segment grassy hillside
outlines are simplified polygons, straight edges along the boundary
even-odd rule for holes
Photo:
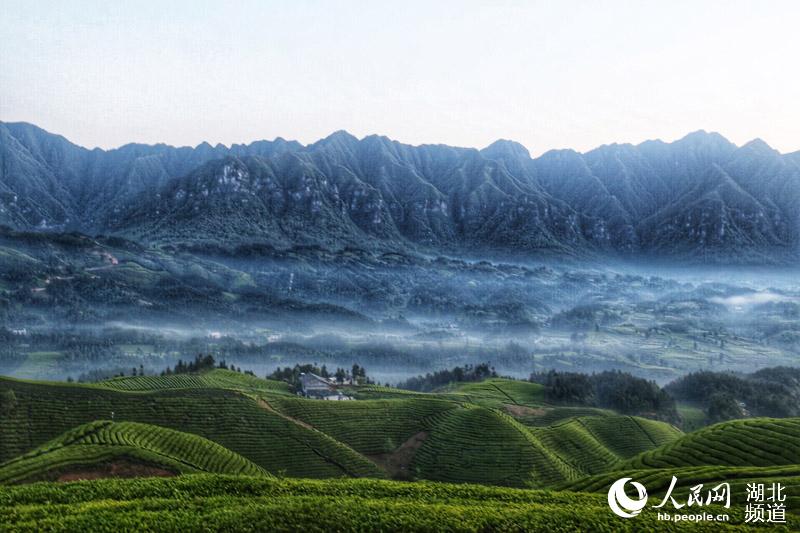
[[[456,403],[437,399],[415,398],[408,399],[352,401],[342,402],[316,401],[297,398],[274,398],[269,400],[269,404],[281,412],[314,427],[364,454],[373,455],[393,452],[410,438],[419,433],[430,429],[442,415],[448,411],[461,408]]]
[[[523,381],[499,378],[492,378],[479,382],[461,383],[447,388],[445,391],[462,396],[467,401],[486,406],[499,407],[505,404],[529,406],[539,406],[544,404],[544,387],[540,384]]]
[[[580,474],[562,460],[523,426],[511,418],[496,411],[480,407],[458,409],[447,412],[432,429],[414,457],[412,469],[421,478],[442,481],[485,483],[509,486],[545,487],[558,482],[576,477]]]
[[[4,400],[6,411],[0,429],[0,461],[6,461],[40,446],[79,425],[98,420],[130,421],[157,425],[202,436],[241,455],[269,472],[301,477],[384,476],[383,471],[370,461],[347,446],[324,434],[289,419],[263,406],[255,399],[235,391],[213,388],[182,389],[147,392],[124,392],[97,387],[55,383],[36,383],[0,378],[0,395],[13,395],[13,400]]]
[[[678,403],[677,408],[682,420],[682,428],[687,432],[696,430],[708,425],[707,417],[703,409],[699,407],[690,405],[683,403]]]
[[[557,424],[571,418],[592,416],[593,417],[613,416],[617,414],[612,410],[589,407],[543,407],[531,409],[522,409],[507,406],[506,409],[518,420],[527,426],[536,427],[543,427]]]
[[[551,483],[604,471],[620,461],[678,438],[683,433],[668,424],[626,416],[612,416],[575,418],[551,427],[526,428],[501,411],[434,398],[413,396],[407,399],[364,400],[351,402],[323,402],[294,398],[271,398],[268,404],[286,415],[310,425],[380,462],[385,459],[412,477],[445,481],[471,481],[516,486],[546,486]]]
[[[203,472],[248,475],[268,475],[265,471],[243,457],[199,436],[151,425],[128,422],[97,421],[80,426],[51,441],[31,452],[0,465],[0,483],[24,482],[40,479],[67,479],[75,477],[95,477],[149,475],[160,475]]]
[[[174,374],[163,376],[145,376],[116,378],[100,382],[97,386],[122,391],[145,391],[192,388],[216,388],[249,391],[265,391],[289,394],[289,387],[287,383],[264,379],[225,369],[216,369],[205,373],[189,374]]]
[[[485,407],[500,408],[506,405],[514,405],[536,407],[544,406],[544,390],[542,385],[523,381],[501,378],[491,378],[480,382],[454,383],[430,393],[419,392],[385,387],[374,385],[349,389],[348,393],[359,399],[384,399],[417,397],[422,398],[436,398],[464,403],[471,403]]]
[[[28,452],[75,427],[97,420],[129,421],[156,425],[202,436],[238,454],[271,473],[298,477],[381,476],[541,488],[602,471],[619,461],[677,438],[681,433],[665,423],[624,416],[589,416],[546,427],[526,427],[507,413],[531,410],[540,397],[539,385],[495,378],[482,383],[461,384],[436,394],[397,393],[390,399],[331,402],[299,398],[286,393],[281,384],[225,370],[204,373],[151,377],[120,378],[89,386],[0,379],[0,393],[13,396],[0,432],[0,462]],[[380,394],[384,390],[372,386],[366,390]]]
[[[617,416],[596,416],[573,418],[559,424],[542,428],[530,428],[531,433],[541,440],[557,456],[576,470],[585,475],[606,471],[620,461],[657,446],[671,442],[683,435],[680,431],[665,423],[635,417],[615,415]]]
[[[672,443],[641,454],[620,465],[620,468],[640,469],[645,468],[670,468],[712,465],[729,466],[754,466],[763,467],[796,464],[800,464],[800,418],[781,419],[755,418],[723,422],[688,434]]]
[[[633,520],[620,519],[610,512],[604,495],[524,490],[461,484],[408,483],[374,480],[332,480],[320,481],[198,475],[164,479],[124,480],[104,480],[63,484],[50,483],[0,488],[0,524],[17,531],[65,530],[104,531],[186,530],[195,531],[508,531],[721,531],[734,530],[742,520],[742,510],[732,509],[732,524],[657,522],[654,510],[647,509]],[[796,518],[789,516],[788,528],[774,528],[778,531],[800,527]]]
[[[634,416],[614,416],[612,417],[584,417],[580,420],[590,433],[602,443],[613,453],[622,458],[628,458],[647,450],[664,445],[677,439],[684,435],[681,431],[668,423]]]

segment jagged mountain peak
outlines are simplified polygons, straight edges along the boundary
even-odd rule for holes
[[[704,129],[699,129],[689,133],[680,139],[681,140],[689,142],[693,141],[702,142],[715,142],[730,143],[730,141],[718,132],[714,131],[708,131]]]
[[[281,138],[228,146],[204,142],[195,147],[131,144],[112,150],[86,150],[30,124],[0,124],[0,223],[19,229],[79,230],[88,233],[110,233],[152,241],[192,240],[229,243],[254,239],[279,245],[372,246],[397,249],[417,246],[439,250],[474,250],[483,248],[516,253],[576,253],[583,251],[666,253],[670,250],[702,250],[706,246],[730,246],[736,253],[756,247],[759,256],[768,256],[770,246],[785,254],[789,243],[800,243],[800,179],[800,155],[781,156],[760,139],[739,148],[717,133],[698,130],[673,143],[607,144],[585,154],[570,149],[552,150],[533,160],[522,144],[501,139],[481,150],[437,145],[411,146],[375,134],[360,139],[342,130],[308,146]]]
[[[527,148],[521,144],[515,141],[504,139],[499,139],[494,142],[480,151],[485,157],[492,158],[507,158],[530,159],[530,154]]]
[[[754,139],[744,144],[740,149],[744,151],[749,151],[756,154],[765,155],[780,155],[778,151],[773,149],[770,145],[760,138],[754,138]]]
[[[329,146],[333,145],[337,146],[352,145],[359,142],[359,139],[345,130],[337,130],[313,144],[309,147],[314,147]]]
[[[694,149],[701,149],[721,155],[729,154],[736,149],[736,145],[731,142],[722,135],[716,132],[708,132],[703,129],[690,133],[671,144],[672,146],[681,147],[691,147]]]

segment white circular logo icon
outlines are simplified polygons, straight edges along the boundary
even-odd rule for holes
[[[624,518],[630,518],[638,515],[645,506],[648,498],[646,489],[643,485],[637,482],[631,481],[632,478],[621,478],[612,484],[608,492],[608,503],[612,511],[617,515]],[[638,499],[633,499],[628,496],[625,491],[625,484],[630,480],[632,485],[638,492]]]

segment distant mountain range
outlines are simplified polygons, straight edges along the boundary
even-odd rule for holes
[[[535,159],[519,143],[501,140],[481,150],[436,145],[408,146],[377,135],[359,139],[341,130],[311,145],[279,139],[229,147],[204,143],[194,148],[133,144],[112,150],[86,149],[28,123],[0,123],[0,224],[19,230],[60,231],[118,235],[146,243],[212,244],[226,246],[257,242],[280,248],[298,245],[477,252],[490,251],[528,255],[607,254],[751,262],[788,262],[800,249],[800,152],[782,155],[758,139],[738,148],[719,134],[698,131],[672,143],[648,141],[638,145],[609,144],[583,154],[570,150],[552,150]]]

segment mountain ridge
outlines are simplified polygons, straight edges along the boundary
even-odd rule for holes
[[[501,139],[480,150],[431,144],[411,146],[375,134],[359,139],[342,129],[308,146],[281,138],[227,146],[202,143],[193,148],[130,143],[111,150],[83,148],[29,123],[0,123],[0,223],[15,229],[114,234],[146,242],[264,242],[279,246],[311,244],[339,248],[352,245],[390,249],[502,251],[532,255],[606,254],[729,259],[753,257],[757,263],[795,257],[800,239],[800,219],[795,206],[800,199],[800,156],[779,153],[757,138],[739,148],[718,133],[699,130],[671,143],[656,140],[633,144],[606,144],[582,154],[573,150],[551,150],[535,158],[519,143]]]

